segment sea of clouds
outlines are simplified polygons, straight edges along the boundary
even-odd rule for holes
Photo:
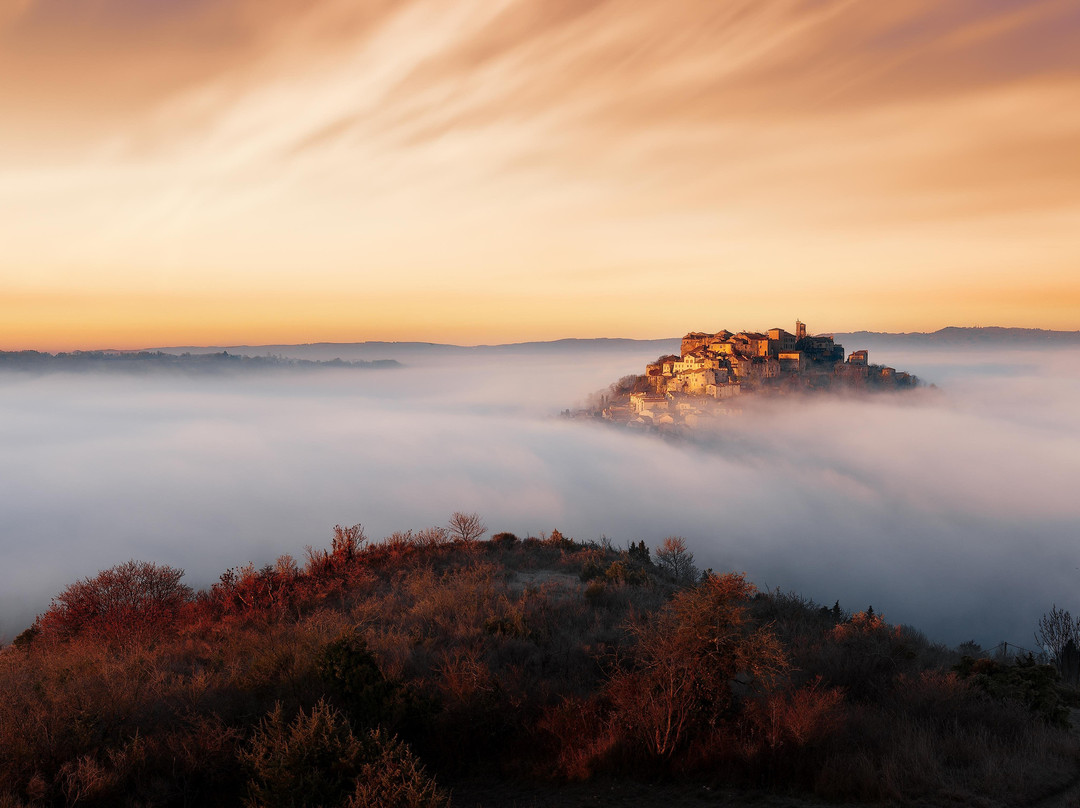
[[[183,567],[192,586],[207,587],[224,569],[251,561],[261,565],[286,552],[302,559],[305,545],[326,546],[334,524],[363,523],[370,537],[445,523],[453,510],[478,511],[492,530],[533,536],[556,528],[577,539],[659,542],[668,535],[685,536],[701,567],[743,571],[760,587],[797,591],[824,604],[875,610],[951,645],[971,638],[987,646],[1005,640],[1032,648],[1034,622],[1054,604],[1080,612],[1076,583],[1080,574],[1080,351],[884,351],[871,356],[936,384],[907,394],[786,399],[750,405],[701,442],[671,441],[601,424],[559,418],[557,414],[656,356],[630,344],[619,350],[416,358],[399,370],[279,371],[228,376],[5,373],[0,377],[0,636],[11,639],[70,582],[132,557]]]

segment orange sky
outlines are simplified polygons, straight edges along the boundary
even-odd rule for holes
[[[1080,8],[1074,0],[657,0],[307,0],[0,0],[0,348],[50,349],[393,339],[471,343],[600,336],[661,337],[696,329],[765,328],[802,318],[814,330],[930,330],[952,324],[1080,329]]]

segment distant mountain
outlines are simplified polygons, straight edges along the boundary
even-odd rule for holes
[[[500,356],[563,356],[575,354],[616,354],[641,353],[658,355],[679,351],[680,339],[639,340],[614,338],[564,339],[552,341],[470,346],[420,342],[389,342],[379,341],[352,343],[318,343],[291,345],[244,345],[201,347],[187,346],[150,349],[172,354],[183,353],[219,353],[224,350],[232,354],[251,356],[277,356],[286,358],[325,361],[336,359],[347,361],[371,361],[393,359],[405,363],[418,363],[450,358],[480,358]]]
[[[871,345],[898,347],[947,347],[988,348],[1043,346],[1080,346],[1080,331],[1057,331],[1038,329],[991,327],[947,327],[930,333],[920,332],[898,333],[862,331],[835,334],[835,339],[850,350]]]
[[[46,360],[47,355],[32,351],[0,352],[0,364],[11,367],[48,362],[53,367],[78,364],[87,367],[95,363],[115,367],[119,358],[138,364],[167,364],[166,360],[149,358],[154,354],[199,356],[228,353],[229,361],[242,356],[288,364],[301,361],[325,363],[336,360],[361,365],[374,362],[376,367],[397,364],[423,364],[448,359],[477,359],[520,356],[553,358],[576,355],[644,356],[649,359],[668,354],[679,354],[681,337],[643,340],[621,338],[565,339],[545,341],[469,346],[439,343],[370,341],[366,342],[209,346],[177,346],[150,348],[139,351],[90,351],[57,354],[55,360]],[[848,352],[863,348],[892,348],[915,347],[938,348],[996,348],[1042,346],[1080,346],[1080,332],[998,327],[947,327],[934,332],[911,332],[903,333],[860,331],[833,334]]]

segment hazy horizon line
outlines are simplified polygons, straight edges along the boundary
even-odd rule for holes
[[[34,351],[53,354],[107,352],[132,353],[159,351],[230,349],[258,349],[282,347],[302,347],[372,345],[428,346],[467,349],[500,348],[530,345],[552,345],[558,343],[598,342],[651,343],[680,340],[681,335],[649,338],[618,336],[584,337],[571,336],[554,338],[500,342],[456,343],[416,339],[390,340],[380,339],[358,340],[319,340],[304,342],[178,344],[135,347],[78,347],[53,349],[41,348],[0,348],[2,352]],[[1047,335],[1080,335],[1080,328],[1072,330],[1022,326],[983,325],[949,325],[930,331],[879,331],[868,329],[814,331],[815,334],[867,335],[886,337],[911,337],[936,335],[946,331],[1035,333]]]

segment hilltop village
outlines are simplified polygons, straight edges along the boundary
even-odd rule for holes
[[[645,375],[624,377],[600,397],[591,415],[632,427],[693,427],[709,420],[739,413],[746,394],[784,395],[803,391],[893,389],[914,387],[919,383],[915,376],[889,367],[870,364],[867,350],[858,350],[845,357],[843,345],[836,343],[832,335],[808,335],[804,323],[797,321],[794,334],[777,327],[765,333],[720,331],[716,333],[690,332],[682,338],[680,355],[664,355],[646,367]]]

